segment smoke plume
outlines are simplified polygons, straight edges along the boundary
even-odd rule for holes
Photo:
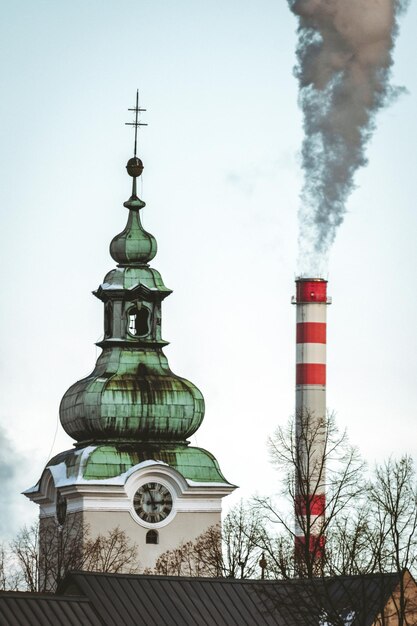
[[[299,268],[301,272],[319,272],[326,264],[328,252],[346,212],[346,201],[354,186],[354,172],[366,163],[365,148],[375,125],[375,115],[379,109],[391,102],[402,89],[393,87],[389,84],[393,48],[398,29],[398,17],[407,7],[409,0],[288,0],[291,9],[299,18],[296,75],[299,81],[299,99],[304,117],[304,139],[302,149],[302,163],[305,180],[301,196],[299,243]]]

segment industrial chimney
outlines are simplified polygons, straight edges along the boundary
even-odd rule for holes
[[[325,538],[323,528],[325,517],[325,448],[326,426],[326,309],[331,300],[327,298],[327,281],[321,278],[300,278],[296,278],[296,297],[292,299],[296,307],[296,404],[295,453],[297,470],[295,480],[295,556],[301,571],[306,567],[310,573],[318,568],[324,553]]]

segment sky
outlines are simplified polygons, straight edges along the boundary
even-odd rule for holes
[[[137,87],[147,126],[140,133],[138,153],[145,165],[139,193],[147,205],[142,214],[145,227],[157,237],[159,250],[153,263],[173,293],[163,304],[163,337],[171,342],[165,351],[174,372],[195,382],[206,399],[206,418],[191,442],[214,453],[227,479],[240,487],[225,503],[225,508],[254,493],[271,494],[278,489],[279,477],[268,461],[266,438],[294,413],[295,311],[291,304],[296,273],[299,194],[303,183],[300,154],[303,135],[295,75],[296,19],[282,0],[153,1],[77,0],[67,3],[50,0],[3,0],[1,25],[0,178],[2,305],[0,311],[0,418],[1,536],[6,537],[36,518],[38,508],[19,493],[37,482],[49,457],[73,445],[58,423],[59,402],[68,387],[93,369],[99,350],[94,343],[102,337],[102,304],[91,295],[114,264],[107,250],[111,238],[123,229],[128,215],[122,204],[130,196],[130,180],[124,168],[132,153],[131,113]],[[417,75],[414,62],[417,2],[413,2],[402,20],[394,54],[393,83],[408,89],[393,105],[377,114],[376,129],[367,150],[368,165],[358,172],[345,219],[330,253],[328,291],[333,301],[328,311],[328,406],[371,465],[391,455],[417,454],[417,341],[415,164],[417,160]]]

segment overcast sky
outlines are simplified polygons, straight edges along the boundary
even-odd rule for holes
[[[241,487],[228,503],[256,492],[273,493],[277,478],[267,461],[266,437],[294,412],[295,309],[290,305],[296,268],[298,197],[302,183],[299,153],[302,139],[302,120],[297,104],[297,84],[292,72],[295,61],[296,21],[283,0],[195,0],[115,1],[5,0],[2,4],[0,74],[2,78],[0,200],[2,229],[1,386],[0,410],[2,517],[0,535],[34,519],[38,510],[18,492],[36,483],[49,457],[73,445],[57,424],[59,402],[67,387],[93,370],[98,351],[94,344],[102,335],[102,304],[90,294],[114,265],[107,244],[124,227],[128,212],[121,204],[130,196],[130,180],[124,166],[132,151],[132,131],[123,124],[130,119],[137,86],[148,126],[140,134],[139,154],[145,163],[141,196],[146,202],[143,223],[156,237],[160,248],[153,263],[174,293],[163,304],[163,336],[172,343],[166,350],[173,371],[193,381],[205,394],[206,419],[192,442],[214,453],[227,479]],[[370,463],[392,454],[417,453],[417,351],[416,244],[417,78],[415,62],[416,2],[403,18],[395,52],[394,84],[406,86],[409,92],[377,116],[377,128],[367,151],[369,163],[356,177],[357,188],[349,200],[348,213],[331,252],[328,280],[333,303],[328,312],[328,404]]]

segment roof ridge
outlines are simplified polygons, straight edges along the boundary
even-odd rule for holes
[[[66,601],[68,600],[75,601],[85,601],[90,602],[90,599],[85,595],[68,595],[58,594],[51,592],[20,591],[12,590],[0,590],[0,597],[8,596],[9,597],[17,596],[18,597],[42,599]]]
[[[399,578],[404,572],[377,572],[362,574],[348,574],[311,578],[266,579],[245,579],[222,577],[205,577],[165,575],[153,574],[127,573],[120,572],[116,573],[75,570],[68,572],[66,577],[73,576],[84,576],[105,577],[135,579],[140,579],[178,581],[196,581],[204,583],[209,582],[212,584],[217,582],[235,584],[250,584],[259,583],[263,585],[289,584],[293,585],[295,584],[316,583],[361,579]]]

